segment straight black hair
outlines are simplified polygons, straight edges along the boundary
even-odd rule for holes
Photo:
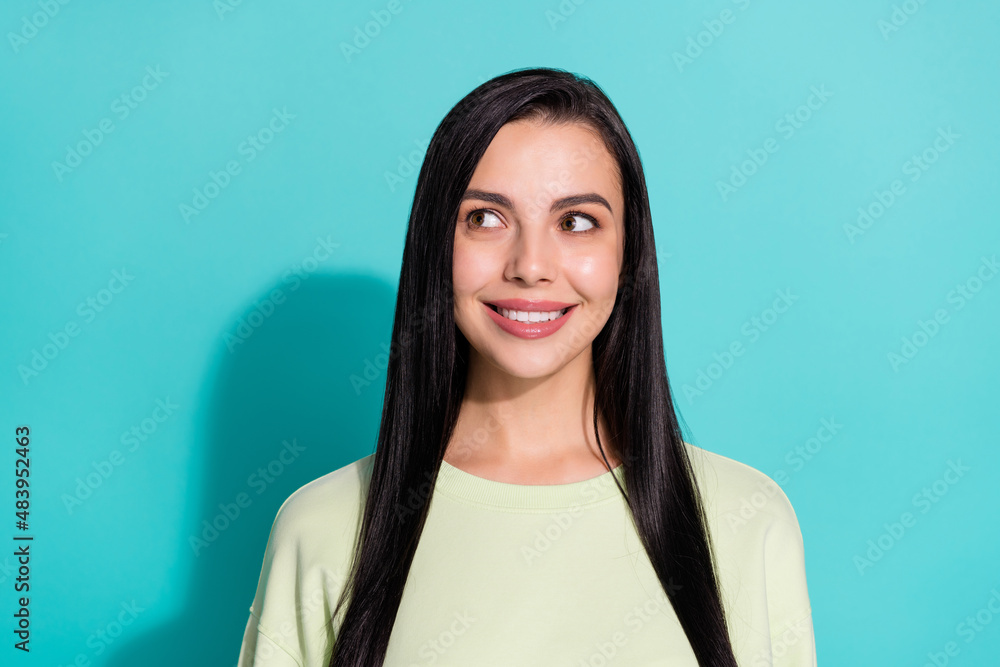
[[[469,343],[455,325],[451,276],[455,228],[461,199],[483,154],[502,125],[527,118],[553,123],[580,122],[596,132],[617,162],[625,205],[624,269],[614,309],[591,345],[595,376],[594,427],[600,415],[619,451],[627,491],[618,485],[631,513],[640,539],[701,666],[737,667],[726,624],[702,502],[681,434],[667,378],[663,349],[656,256],[646,184],[638,151],[620,115],[603,91],[592,80],[559,69],[535,68],[512,71],[482,83],[451,109],[434,132],[420,171],[408,223],[396,304],[381,422],[350,572],[330,621],[331,625],[349,600],[333,646],[329,667],[369,667],[383,664],[405,583],[428,512],[430,494],[454,427],[465,389]],[[598,446],[609,472],[611,468],[598,435]]]

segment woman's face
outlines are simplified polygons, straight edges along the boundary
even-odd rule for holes
[[[607,321],[614,306],[624,254],[624,203],[615,160],[589,126],[579,123],[553,125],[527,120],[507,124],[498,131],[476,168],[463,199],[455,228],[453,276],[456,324],[474,350],[495,367],[515,377],[532,378],[552,375],[587,350]]]

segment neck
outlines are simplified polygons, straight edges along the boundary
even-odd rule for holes
[[[590,347],[551,376],[524,378],[509,375],[488,362],[472,348],[465,392],[453,435],[445,452],[445,460],[455,466],[491,479],[522,480],[532,483],[565,483],[591,477],[606,469],[595,435],[593,419],[595,380]],[[601,445],[612,469],[619,464],[614,446],[599,417]]]

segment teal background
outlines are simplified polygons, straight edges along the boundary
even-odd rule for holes
[[[402,1],[394,15],[386,3],[56,2],[6,2],[0,12],[0,156],[0,278],[3,282],[0,381],[6,468],[14,470],[14,427],[31,427],[31,655],[12,649],[15,558],[0,557],[5,664],[235,665],[271,522],[280,503],[300,485],[373,451],[385,373],[366,386],[351,386],[388,344],[407,218],[423,148],[446,111],[481,81],[515,68],[547,65],[585,74],[602,86],[627,122],[644,160],[657,238],[668,370],[690,441],[779,477],[801,523],[820,665],[993,665],[1000,650],[1000,622],[986,606],[1000,585],[997,519],[1000,282],[983,263],[1000,253],[996,201],[1000,5],[989,2],[676,2],[511,2],[483,5]],[[189,541],[243,492],[250,502],[197,556]],[[59,175],[53,167],[106,118],[113,128],[78,166]],[[240,168],[196,216],[180,212],[232,160]],[[778,148],[738,188],[723,197],[718,186],[765,145]],[[849,233],[860,208],[888,198],[895,179],[901,193],[863,233]],[[254,156],[240,143],[269,125],[275,108],[294,115]],[[392,20],[353,55],[343,52],[373,13]],[[781,120],[807,102],[813,86],[830,94],[806,112],[792,134]],[[13,534],[13,473],[0,482],[9,536]],[[240,343],[231,338],[259,305],[268,312]],[[279,460],[286,441],[296,444],[269,483],[255,471]],[[796,298],[775,320],[767,312],[781,289]],[[891,547],[869,566],[857,564],[880,538]],[[827,442],[813,441],[825,418],[841,425]],[[906,511],[915,518],[898,539],[886,532]],[[950,461],[969,469],[952,484],[942,481]],[[21,374],[45,348],[51,357],[37,374]],[[936,156],[933,141],[949,127],[954,139]],[[937,160],[923,172],[911,160],[925,151]],[[93,472],[87,498],[66,503]],[[921,345],[900,365],[905,338]],[[160,423],[156,400],[177,406]],[[140,85],[133,110],[119,100]],[[122,436],[145,425],[144,441]],[[112,272],[134,276],[123,289]],[[979,612],[979,631],[962,629]],[[724,357],[737,340],[744,354]]]

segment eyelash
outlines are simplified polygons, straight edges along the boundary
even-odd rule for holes
[[[601,226],[599,222],[592,216],[586,213],[579,211],[567,211],[560,220],[566,217],[577,216],[583,217],[592,223],[593,227],[591,229],[580,231],[571,231],[570,233],[581,235],[597,231]],[[468,226],[477,229],[482,229],[482,228],[471,224],[470,220],[473,214],[480,212],[489,212],[499,217],[497,212],[487,208],[479,208],[469,211],[465,217],[465,221]]]

